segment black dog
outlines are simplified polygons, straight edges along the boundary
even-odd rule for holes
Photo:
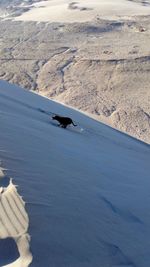
[[[74,124],[71,118],[67,117],[64,117],[56,115],[52,117],[53,120],[57,120],[60,124],[59,125],[60,127],[65,128],[69,125],[72,124],[75,126],[78,126]]]

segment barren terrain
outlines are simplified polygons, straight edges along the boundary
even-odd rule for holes
[[[20,21],[21,17],[27,15],[28,11],[20,17],[16,16],[15,20],[1,18],[0,25],[0,78],[22,86],[40,93],[51,98],[77,108],[90,114],[97,119],[146,142],[150,143],[150,78],[150,16],[147,14],[139,16],[127,16],[107,19],[97,15],[92,21],[76,22],[69,23],[65,22],[33,21]],[[140,7],[149,8],[149,1],[145,1]],[[130,1],[136,5],[141,1]]]

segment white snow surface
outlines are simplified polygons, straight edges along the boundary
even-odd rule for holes
[[[0,153],[1,167],[5,169],[5,177],[0,176],[0,187],[9,185],[9,177],[13,177],[13,181],[18,187],[18,191],[26,203],[26,209],[29,219],[29,233],[31,237],[30,245],[33,257],[31,267],[150,267],[150,211],[149,207],[150,199],[150,147],[147,145],[98,122],[75,110],[69,108],[3,81],[0,81]],[[0,267],[13,262],[13,267],[23,267],[23,264],[17,265],[18,251],[12,239],[0,239]],[[66,129],[56,127],[57,123],[52,121],[50,116],[41,112],[38,108],[54,113],[70,117],[78,124],[77,128],[72,126]]]

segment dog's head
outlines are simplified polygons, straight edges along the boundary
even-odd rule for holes
[[[52,116],[53,121],[54,120],[57,120],[58,118],[58,116],[56,115],[54,116]]]

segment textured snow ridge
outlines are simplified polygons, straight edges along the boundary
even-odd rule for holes
[[[10,178],[10,182],[7,188],[0,187],[0,239],[11,238],[13,238],[16,243],[20,257],[14,262],[4,266],[3,267],[9,266],[12,267],[28,267],[32,260],[32,256],[30,252],[30,245],[29,247],[30,237],[28,233],[27,234],[29,223],[29,219],[27,213],[25,209],[25,203],[22,198],[18,193],[15,185],[13,184],[11,179]]]

